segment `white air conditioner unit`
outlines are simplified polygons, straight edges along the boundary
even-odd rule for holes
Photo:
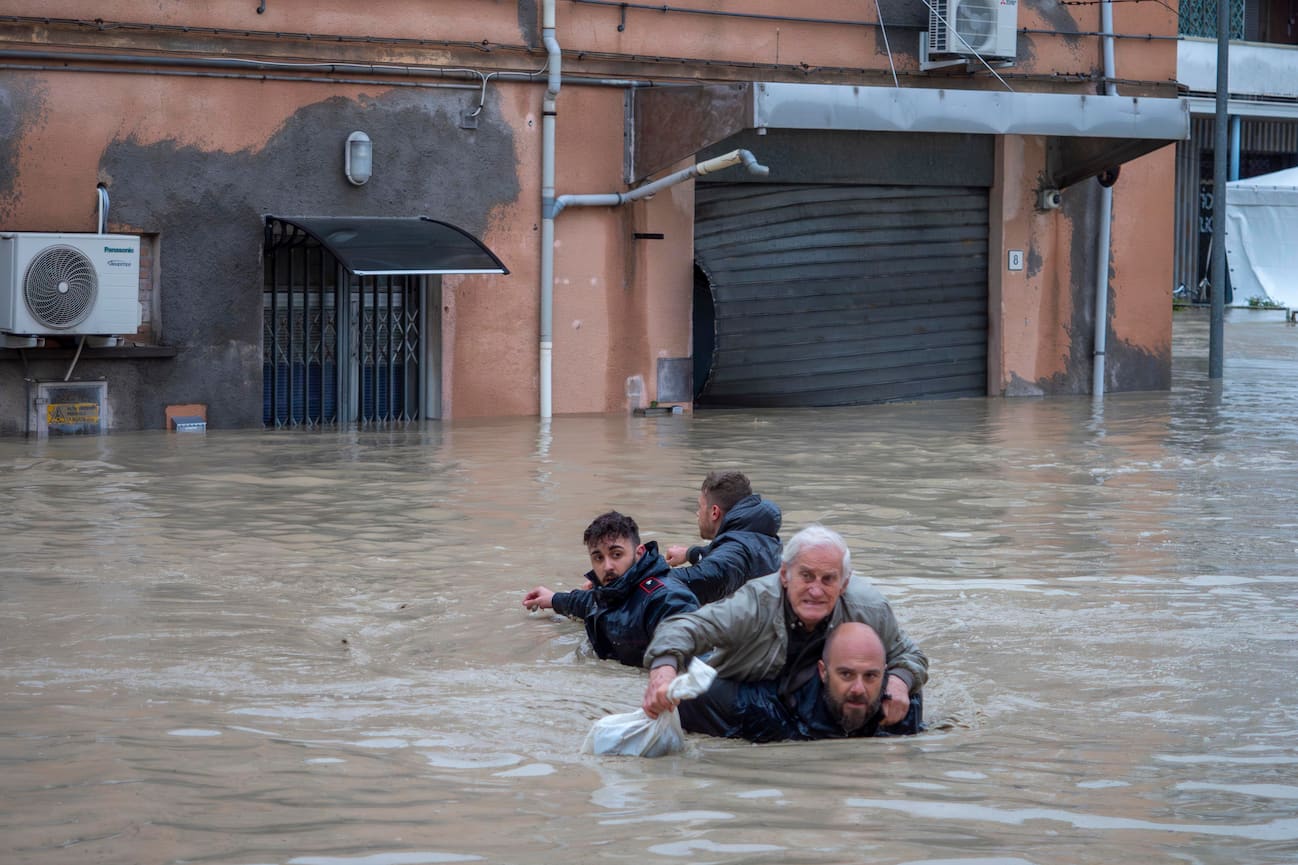
[[[930,18],[926,53],[1002,59],[1016,58],[1017,25],[1017,0],[929,0]]]
[[[135,333],[140,325],[139,285],[140,238],[132,235],[10,232],[0,234],[0,333],[46,335],[114,335]]]

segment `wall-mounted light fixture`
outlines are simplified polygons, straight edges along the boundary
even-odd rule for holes
[[[354,131],[347,137],[345,148],[345,174],[349,182],[358,186],[365,184],[370,178],[372,174],[372,141],[366,133],[359,131]]]

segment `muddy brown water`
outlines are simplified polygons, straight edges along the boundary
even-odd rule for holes
[[[0,445],[0,862],[387,865],[454,862],[848,862],[991,865],[1066,863],[1295,863],[1298,854],[1298,332],[1279,317],[1231,314],[1223,383],[1207,381],[1207,319],[1177,314],[1173,390],[1105,398],[994,399],[797,411],[714,412],[682,417],[597,416],[456,421],[401,431],[142,433]],[[644,674],[587,656],[580,626],[519,606],[530,586],[573,587],[586,567],[579,535],[593,514],[617,506],[665,543],[690,540],[697,483],[712,466],[741,466],[785,514],[785,533],[819,519],[847,536],[858,573],[875,580],[932,660],[927,733],[914,738],[757,746],[692,736],[685,754],[656,760],[582,756],[578,749],[593,719],[638,706]]]

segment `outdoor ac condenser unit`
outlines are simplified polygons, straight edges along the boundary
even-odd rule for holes
[[[978,55],[985,58],[1012,59],[1016,56],[1017,24],[1017,0],[930,0],[930,20],[927,49],[930,55],[937,54],[972,56]]]
[[[136,235],[9,232],[0,234],[0,333],[40,335],[112,335],[136,333],[140,322],[139,291],[140,242]]]

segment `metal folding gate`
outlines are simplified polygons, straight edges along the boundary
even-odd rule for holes
[[[696,188],[695,256],[711,290],[712,322],[700,321],[698,282],[696,286],[695,351],[710,353],[710,360],[696,364],[696,377],[708,369],[695,401],[701,406],[823,406],[986,394],[988,335],[988,192],[980,187],[748,183],[699,183]]]
[[[420,418],[422,336],[420,299],[426,289],[427,276],[357,276],[342,266],[330,252],[293,224],[277,221],[268,226],[264,260],[263,331],[263,423],[269,427],[311,427],[334,424],[399,422]]]

